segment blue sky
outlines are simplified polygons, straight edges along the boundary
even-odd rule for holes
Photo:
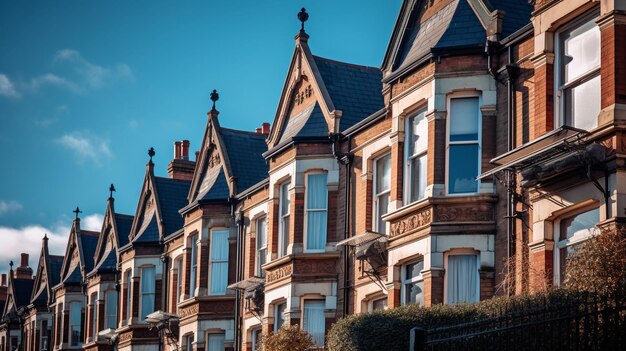
[[[134,214],[147,160],[147,148],[154,146],[157,175],[167,176],[166,168],[173,155],[173,141],[191,139],[191,153],[199,148],[210,102],[209,91],[215,88],[220,92],[220,122],[225,127],[253,130],[265,121],[272,121],[294,47],[293,37],[300,28],[296,15],[303,5],[311,15],[306,27],[313,54],[342,61],[374,66],[380,66],[400,5],[401,0],[341,1],[322,0],[278,1],[20,1],[0,0],[0,203],[0,271],[8,258],[16,258],[22,250],[37,256],[43,232],[49,233],[55,253],[62,255],[74,208],[78,205],[83,211],[83,225],[98,230],[106,202],[110,182],[116,185],[116,210],[121,213]],[[31,266],[36,265],[36,258],[31,258]]]

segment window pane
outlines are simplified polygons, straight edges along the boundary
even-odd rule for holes
[[[391,178],[391,155],[386,155],[376,160],[376,188],[375,193],[379,194],[386,191],[390,190]]]
[[[197,276],[197,235],[195,235],[190,238],[191,251],[190,264],[191,262],[190,279],[190,295],[191,297],[195,296],[195,292]]]
[[[307,209],[326,209],[327,203],[327,173],[321,174],[312,174],[308,175],[307,188]]]
[[[387,308],[387,298],[383,298],[373,301],[372,306],[372,310],[383,310]]]
[[[125,309],[125,319],[127,320],[130,319],[130,315],[131,287],[131,271],[126,272],[126,288]],[[126,325],[126,320],[125,322]]]
[[[411,164],[410,163],[411,173],[410,175],[411,179],[411,190],[410,188],[411,197],[410,201],[412,202],[417,201],[424,198],[425,194],[427,179],[427,156],[425,153],[424,155],[414,158],[410,160]]]
[[[428,123],[425,117],[426,111],[427,110],[423,110],[414,117],[410,119],[407,124],[407,135],[408,155],[409,157],[423,152],[427,149],[428,133]]]
[[[91,336],[94,341],[97,337],[98,328],[97,327],[97,294],[92,294],[91,301],[91,324],[92,328],[91,332]]]
[[[424,303],[423,288],[423,281],[417,281],[419,282],[405,284],[405,288],[406,304],[416,304],[422,307]]]
[[[447,282],[447,301],[449,304],[464,303],[473,303],[479,301],[478,292],[479,276],[477,264],[478,259],[476,255],[448,255]]]
[[[588,230],[593,228],[597,225],[600,220],[599,215],[599,208],[594,208],[594,209],[563,220],[561,221],[561,225],[560,240],[569,239],[582,232],[588,232]]]
[[[424,263],[423,261],[419,261],[419,262],[412,264],[407,265],[405,270],[406,272],[406,279],[408,280],[419,277],[423,268]]]
[[[390,195],[389,193],[377,196],[377,215],[378,213],[377,220],[377,232],[381,233],[386,234],[386,222],[382,220],[382,216],[383,216],[387,213]]]
[[[326,243],[327,221],[327,211],[326,210],[322,211],[307,211],[307,249],[312,250],[321,250],[325,249]]]
[[[468,98],[455,98],[450,100],[450,108],[451,110],[449,114],[450,120],[449,129],[450,127],[450,141],[471,141],[478,140],[478,124],[479,119],[478,115],[479,111],[477,97],[470,97]]]
[[[566,115],[567,124],[583,130],[590,130],[597,127],[598,115],[600,111],[600,75],[599,75],[583,83],[565,90],[564,95],[565,117]]]
[[[284,317],[284,313],[286,308],[286,304],[282,303],[284,304],[279,304],[275,306],[274,327],[274,332],[277,332],[283,325],[285,321]]]
[[[281,195],[280,203],[281,211],[281,215],[285,215],[285,214],[289,213],[290,209],[289,210],[290,204],[289,191],[288,191],[290,184],[289,182],[286,183],[282,185],[281,186],[281,192],[280,197]]]
[[[212,231],[211,250],[211,294],[225,294],[228,283],[228,250],[229,252],[228,242],[229,230],[220,230],[218,231]]]
[[[225,338],[224,334],[210,334],[208,335],[207,346],[208,350],[206,351],[224,351],[225,349],[224,343],[225,339]]]
[[[105,308],[106,310],[106,328],[116,329],[117,325],[117,301],[118,295],[117,291],[107,291],[106,294]]]
[[[80,342],[81,316],[82,305],[79,303],[70,303],[70,337],[71,345],[78,345]]]
[[[265,264],[266,258],[267,237],[266,232],[266,218],[264,217],[256,220],[256,236],[257,256],[257,260],[256,275],[260,277],[264,277],[264,273],[261,267]]]
[[[141,283],[142,300],[141,305],[141,320],[145,319],[148,314],[154,312],[155,302],[155,283],[156,285],[155,269],[154,267],[142,268]]]
[[[465,144],[463,145],[450,145],[449,152],[449,169],[448,192],[452,194],[459,193],[473,193],[478,191],[478,183],[476,179],[478,175],[478,144]]]
[[[325,319],[324,310],[325,306],[323,301],[304,301],[304,312],[303,329],[312,335],[316,345],[320,346],[324,346],[325,323]]]
[[[568,33],[564,33],[563,49],[564,79],[564,83],[569,82],[592,70],[600,65],[600,31],[598,26],[592,20],[573,30]]]

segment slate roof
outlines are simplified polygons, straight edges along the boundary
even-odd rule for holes
[[[160,237],[159,232],[158,226],[156,220],[156,213],[151,211],[147,224],[142,226],[133,241],[136,242],[158,242]]]
[[[322,78],[324,84],[336,109],[343,111],[340,121],[340,130],[342,131],[350,127],[383,107],[384,105],[382,93],[382,74],[379,68],[355,65],[347,63],[335,61],[324,58],[313,56],[316,65]]]
[[[226,200],[230,197],[230,192],[223,168],[220,166],[218,170],[213,172],[209,171],[205,176],[201,185],[201,190],[198,195],[198,200],[202,201],[213,200]]]
[[[503,20],[502,37],[506,37],[512,34],[526,25],[530,23],[531,13],[533,11],[533,7],[528,0],[489,0],[494,8],[504,10],[506,13]]]
[[[289,120],[285,123],[279,144],[287,141],[294,137],[327,136],[329,132],[328,129],[328,125],[325,119],[318,103],[317,102],[306,107],[296,115],[289,117]]]
[[[100,233],[91,231],[81,230],[80,238],[83,252],[83,259],[86,261],[83,264],[85,268],[85,272],[89,272],[93,269],[94,263],[94,256],[97,245],[99,238]]]
[[[48,278],[47,276],[49,286],[52,287],[56,286],[59,282],[61,277],[60,278],[64,257],[64,256],[49,255]]]
[[[29,305],[30,303],[30,298],[32,294],[32,290],[34,285],[34,279],[14,279],[13,281],[14,287],[14,291],[16,296],[14,296],[17,308]]]
[[[265,159],[261,154],[267,150],[267,145],[265,139],[265,135],[254,132],[250,132],[221,128],[220,132],[229,158],[231,171],[236,178],[237,191],[240,192],[252,186],[267,177],[268,167]],[[215,185],[220,185],[218,177],[218,183]]]
[[[470,6],[467,0],[457,0],[450,5],[456,4],[456,8],[450,22],[449,22],[446,30],[441,38],[435,46],[437,48],[442,48],[460,46],[484,45],[487,37],[486,32],[475,13]]]
[[[122,247],[128,243],[128,239],[134,218],[134,216],[130,215],[114,213],[117,230],[118,247]]]
[[[191,182],[186,180],[181,180],[159,177],[154,177],[156,190],[162,217],[164,223],[165,233],[162,234],[165,237],[177,231],[182,228],[184,223],[181,214],[177,211],[186,206],[188,203],[187,197]]]

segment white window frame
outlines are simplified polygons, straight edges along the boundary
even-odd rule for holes
[[[563,74],[562,57],[563,53],[562,42],[564,33],[569,32],[592,23],[597,26],[595,22],[600,13],[596,9],[578,17],[558,30],[554,36],[554,48],[555,52],[554,59],[554,112],[555,125],[565,126],[565,125],[573,127],[574,124],[572,120],[566,122],[566,116],[564,90],[580,86],[588,82],[597,77],[601,77],[601,59],[599,65],[576,78],[572,81],[565,84],[561,84]],[[596,115],[595,127],[592,129],[598,128],[598,121]],[[601,103],[601,91],[599,93],[600,105]],[[600,37],[600,47],[601,50],[602,40]]]
[[[290,207],[291,201],[289,191],[291,185],[291,181],[285,181],[279,185],[279,211],[278,216],[279,220],[278,227],[278,235],[277,258],[283,257],[287,255],[289,242],[289,229],[291,218]],[[285,206],[283,199],[284,197],[284,192],[286,192],[288,205],[284,214],[283,209]],[[285,226],[287,227],[287,231],[285,233]]]
[[[198,242],[199,234],[195,233],[190,238],[190,265],[191,263],[189,281],[190,279],[189,297],[196,297],[196,292],[198,276]]]
[[[407,303],[408,297],[406,291],[406,286],[410,284],[414,284],[420,282],[424,283],[424,279],[423,275],[420,270],[419,275],[415,277],[407,278],[407,266],[417,264],[422,261],[422,271],[423,269],[424,261],[422,257],[421,259],[408,262],[402,265],[401,270],[401,305],[408,305],[413,303]],[[423,285],[422,286],[422,300],[424,300],[425,292]]]
[[[262,215],[256,219],[255,223],[256,237],[255,244],[256,248],[255,275],[258,277],[264,277],[265,273],[262,268],[263,264],[267,262],[268,235],[267,224],[267,215]],[[264,232],[265,239],[262,243],[259,237],[261,230]]]
[[[114,326],[114,330],[117,326],[117,313],[118,309],[117,307],[118,301],[118,297],[119,293],[115,290],[108,290],[104,292],[105,300],[105,309],[104,307],[105,313],[105,329],[111,327],[109,326]],[[109,312],[109,306],[112,302],[116,305],[114,311],[115,315],[111,315],[107,312]],[[110,320],[113,316],[114,321],[112,324]],[[112,295],[116,295],[113,298]]]
[[[328,180],[328,172],[307,172],[305,175],[305,205],[303,226],[304,232],[304,252],[313,253],[320,253],[326,251],[326,247],[328,236]],[[312,249],[308,247],[308,216],[309,212],[326,212],[326,231],[324,234],[324,247],[320,249]],[[326,188],[325,186],[327,202],[325,208],[309,208],[308,198],[309,180],[309,176],[316,175],[320,175],[325,173],[326,177]]]
[[[382,155],[374,159],[372,163],[373,169],[372,194],[372,207],[373,205],[372,213],[374,214],[373,219],[372,227],[374,231],[383,234],[387,234],[386,225],[385,223],[385,228],[379,228],[379,222],[380,218],[379,209],[379,199],[385,195],[389,196],[388,206],[391,201],[390,192],[391,194],[391,174],[390,175],[390,180],[389,189],[385,190],[379,192],[378,185],[378,179],[380,175],[378,173],[378,163],[386,157],[389,157],[390,161],[389,166],[389,172],[391,173],[391,153],[387,152]],[[388,208],[385,213],[386,215],[388,212]]]
[[[428,122],[426,118],[427,107],[422,107],[408,117],[404,121],[405,128],[404,157],[404,187],[403,192],[404,204],[406,205],[421,201],[426,197],[426,190],[428,179],[428,170],[426,170],[426,179],[424,179],[425,186],[423,195],[419,197],[419,189],[417,189],[418,193],[418,197],[417,200],[412,200],[413,191],[416,190],[412,187],[414,175],[419,177],[419,170],[415,170],[411,167],[411,163],[414,159],[418,159],[422,157],[426,157],[426,166],[428,163],[428,147],[422,152],[409,155],[411,138],[412,136],[412,121],[419,117],[422,113],[426,124]],[[426,138],[428,144],[428,133],[425,136],[419,135],[418,138]]]
[[[478,251],[471,249],[454,249],[445,255],[445,264],[444,287],[444,298],[445,304],[450,304],[448,297],[449,286],[448,279],[448,275],[449,269],[448,260],[450,256],[475,256],[476,260],[476,264],[477,270],[476,272],[477,276],[477,283],[475,289],[477,301],[471,303],[480,302],[480,271],[481,265],[480,258],[480,254]]]
[[[227,228],[212,228],[210,231],[210,239],[209,262],[209,274],[208,281],[210,286],[209,293],[212,296],[226,295],[227,291],[229,270],[229,242],[230,230]],[[226,259],[213,259],[213,254],[214,244],[213,235],[218,232],[225,233],[227,234],[226,245]],[[223,291],[215,291],[212,282],[213,267],[217,264],[226,264],[226,280]]]
[[[144,266],[140,268],[140,284],[139,291],[140,289],[139,310],[139,315],[141,319],[141,322],[143,322],[145,317],[150,313],[154,312],[156,308],[156,280],[157,274],[155,266]],[[150,292],[150,291],[143,291],[144,277],[144,271],[147,269],[154,269],[154,277],[155,277],[153,285],[154,285],[154,291]],[[151,312],[147,313],[143,312],[144,306],[144,298],[150,298],[152,295],[152,301],[153,307]]]
[[[445,173],[445,194],[448,196],[463,196],[472,195],[480,193],[481,182],[476,179],[477,187],[477,192],[459,193],[450,193],[450,179],[449,175],[450,167],[450,145],[472,145],[477,143],[473,141],[459,141],[451,142],[450,139],[451,104],[452,99],[472,98],[478,98],[478,127],[478,131],[477,142],[478,146],[477,169],[477,177],[481,174],[482,170],[482,114],[481,110],[482,102],[482,97],[480,93],[474,91],[470,92],[460,92],[447,95],[447,103],[446,134],[446,150]]]
[[[553,264],[553,281],[555,286],[561,286],[561,255],[560,253],[561,249],[576,245],[588,240],[594,236],[595,227],[581,230],[575,233],[572,238],[568,238],[561,240],[560,237],[562,230],[562,223],[566,220],[579,215],[596,210],[598,211],[598,220],[601,221],[601,213],[600,208],[596,205],[591,207],[585,207],[574,212],[571,212],[564,215],[558,221],[558,228],[555,228],[554,232],[555,242],[555,247],[553,251],[553,255],[554,259]]]

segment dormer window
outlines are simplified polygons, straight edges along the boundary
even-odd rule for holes
[[[327,212],[328,198],[327,177],[326,173],[307,174],[306,193],[306,250],[320,252],[325,250],[327,235]]]
[[[585,130],[590,130],[596,128],[600,106],[600,96],[601,92],[600,81],[600,31],[598,26],[595,22],[595,16],[589,16],[573,23],[557,33],[557,50],[555,70],[556,74],[556,93],[558,114],[562,123],[566,125]]]
[[[289,231],[290,205],[289,190],[290,182],[285,182],[280,186],[279,203],[279,213],[278,248],[277,257],[281,257],[286,256],[289,237]]]

